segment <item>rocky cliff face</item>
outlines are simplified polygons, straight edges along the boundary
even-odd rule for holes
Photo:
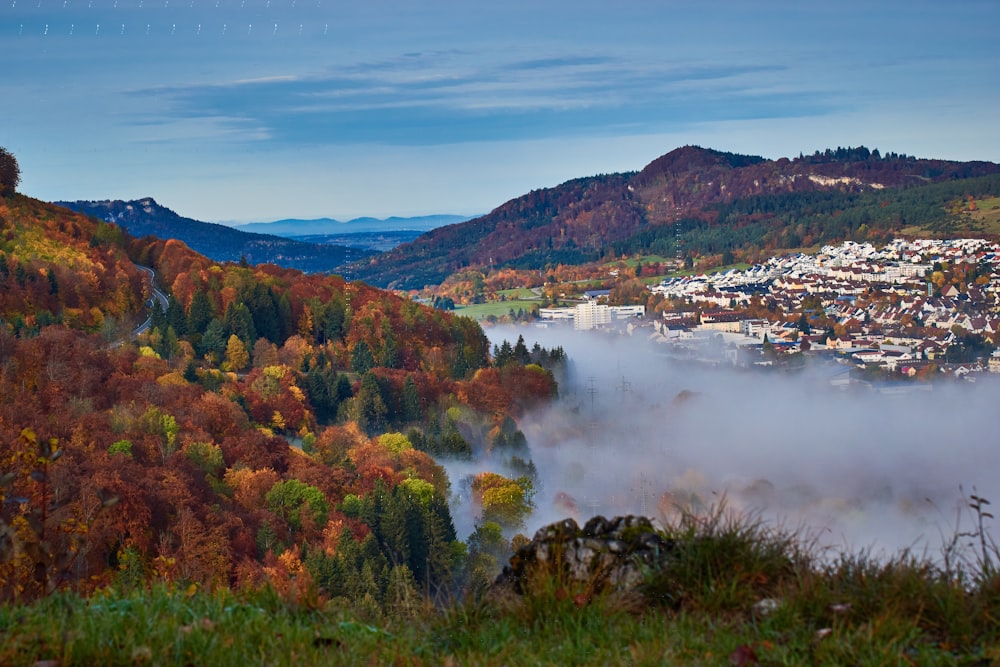
[[[529,592],[533,573],[539,571],[561,577],[564,582],[586,584],[591,591],[628,592],[636,590],[643,583],[646,573],[664,566],[674,548],[674,543],[663,536],[648,518],[631,515],[609,519],[599,516],[590,519],[582,529],[572,518],[541,528],[529,543],[518,549],[493,585],[494,592],[512,592],[518,594]]]

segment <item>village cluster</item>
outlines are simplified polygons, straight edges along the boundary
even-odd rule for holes
[[[541,309],[541,320],[572,318],[576,329],[617,328],[635,335],[643,332],[671,354],[706,362],[756,366],[780,363],[783,355],[801,352],[827,356],[847,365],[905,376],[945,373],[970,379],[985,371],[1000,372],[1000,352],[993,351],[1000,331],[1000,245],[983,239],[898,239],[880,248],[868,243],[846,242],[838,246],[825,246],[817,253],[777,257],[747,269],[668,278],[649,288],[683,309],[664,310],[662,316],[642,326],[635,318],[644,314],[643,306],[614,307],[601,303],[602,293],[589,293],[587,301],[569,309]]]

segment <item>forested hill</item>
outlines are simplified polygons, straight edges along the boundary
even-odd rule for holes
[[[73,328],[103,333],[111,337],[135,324],[143,313],[145,296],[143,275],[128,256],[129,237],[116,225],[102,222],[56,206],[25,197],[15,196],[0,198],[0,337],[8,332],[22,336],[33,335],[49,324],[61,323]]]
[[[371,253],[362,249],[331,244],[314,244],[272,235],[242,231],[223,225],[199,221],[183,217],[168,208],[161,206],[152,197],[131,201],[111,200],[95,201],[55,202],[59,205],[119,225],[135,237],[152,236],[163,239],[179,239],[194,250],[216,261],[240,261],[242,257],[252,264],[271,263],[308,272],[330,272],[347,263],[368,257]]]
[[[401,591],[415,597],[428,592],[449,600],[476,577],[492,577],[505,546],[501,532],[514,534],[532,505],[529,449],[515,419],[556,395],[552,365],[561,358],[520,344],[496,362],[478,323],[339,276],[308,274],[274,265],[216,264],[176,240],[134,239],[113,224],[15,194],[0,198],[0,539],[0,603],[29,600],[63,588],[88,592],[114,585],[144,590],[155,582],[183,587],[270,587],[282,594],[300,590],[377,609]],[[458,538],[448,503],[451,483],[432,455],[460,457],[475,471],[477,456],[489,456],[491,466],[525,470],[518,480],[486,472],[469,481],[477,516],[494,540],[467,551]],[[137,334],[133,324],[146,318],[149,275],[138,266],[151,267],[160,290],[170,295],[165,313],[154,300],[150,329]]]
[[[760,251],[856,236],[887,234],[913,224],[925,225],[945,220],[947,202],[966,193],[964,187],[995,189],[995,181],[982,182],[982,177],[1000,174],[1000,165],[989,162],[955,162],[881,153],[863,147],[828,150],[792,159],[773,160],[686,146],[658,158],[638,172],[594,176],[573,180],[552,188],[536,190],[504,204],[485,216],[463,223],[436,229],[387,253],[352,265],[352,274],[375,285],[412,290],[439,283],[450,274],[468,267],[510,267],[541,270],[548,265],[586,263],[616,252],[674,254],[677,231],[681,232],[684,252],[695,253],[731,250]],[[829,223],[845,212],[855,212],[860,206],[865,213],[845,217],[853,226]],[[938,184],[929,200],[908,194]],[[928,221],[926,206],[933,208],[934,221]],[[676,221],[686,222],[677,230]]]

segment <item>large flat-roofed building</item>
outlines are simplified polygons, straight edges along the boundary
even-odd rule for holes
[[[577,304],[575,309],[574,324],[574,329],[579,330],[589,330],[609,324],[611,320],[610,306],[599,304],[592,301],[588,301]]]

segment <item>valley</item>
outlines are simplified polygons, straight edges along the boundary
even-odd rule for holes
[[[846,175],[777,181],[830,189],[705,200],[706,183],[727,174],[727,190],[777,165],[746,156],[683,148],[636,174],[593,177],[507,203],[488,216],[432,230],[363,260],[306,272],[255,256],[216,261],[176,238],[136,237],[114,221],[11,193],[0,200],[0,488],[0,595],[6,605],[45,605],[57,595],[75,595],[73,605],[146,594],[180,606],[172,594],[232,596],[293,609],[342,614],[335,646],[365,622],[376,633],[401,631],[405,617],[448,625],[497,592],[498,574],[533,533],[572,518],[582,527],[594,516],[652,516],[659,545],[674,545],[634,599],[643,613],[674,622],[678,608],[711,615],[721,608],[756,623],[758,603],[782,595],[796,609],[816,603],[794,583],[814,576],[833,591],[847,573],[837,569],[843,555],[902,577],[920,576],[972,616],[993,599],[987,586],[958,602],[952,596],[969,582],[988,581],[995,558],[983,503],[999,493],[991,441],[1000,304],[1000,246],[986,231],[998,182],[991,165],[935,165],[947,179],[909,188],[858,186],[855,166],[823,154],[798,164],[837,165]],[[731,599],[702,594],[703,581],[674,579],[686,548],[743,538],[741,549],[777,549],[774,563],[747,560],[756,584],[735,580]],[[617,188],[658,188],[674,179],[699,184],[692,209],[674,207],[673,222],[631,219],[605,198]],[[435,285],[386,291],[351,277],[397,259],[439,265],[460,236],[464,262]],[[619,599],[600,577],[561,584],[573,594],[533,592],[514,605],[539,603],[562,619]],[[565,244],[543,263],[526,236],[519,256],[507,254],[520,231],[574,224],[574,210],[602,243],[592,251]],[[980,647],[993,642],[988,623],[972,634],[899,611],[900,622]],[[148,199],[138,208],[167,224],[216,237]],[[0,645],[0,656],[24,656],[26,638],[46,634],[33,628]],[[493,220],[503,220],[503,244],[478,236]],[[810,641],[797,635],[781,645],[801,657]],[[930,168],[923,160],[889,158],[895,166]],[[772,530],[789,522],[803,527],[791,537]],[[951,534],[980,538],[979,547],[948,539]],[[213,611],[203,629],[226,623]],[[911,224],[923,225],[921,235],[900,234]]]

